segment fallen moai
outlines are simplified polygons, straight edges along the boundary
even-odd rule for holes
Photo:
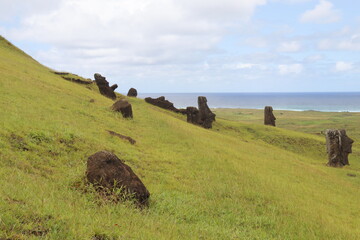
[[[98,87],[101,94],[105,96],[114,100],[116,99],[116,95],[115,95],[114,91],[117,87],[117,85],[116,84],[111,87],[109,86],[109,82],[107,81],[105,77],[101,76],[99,73],[95,73],[94,75],[95,81]]]
[[[122,116],[125,118],[133,118],[132,105],[125,99],[121,99],[117,101],[112,105],[112,110],[114,111],[121,112]]]
[[[264,124],[267,125],[276,126],[275,122],[276,118],[273,113],[273,108],[270,106],[266,106],[264,110]]]
[[[338,130],[328,129],[325,131],[326,143],[326,147],[328,155],[328,161],[327,165],[330,166],[337,167],[341,167],[347,165],[349,165],[348,156],[352,151],[352,145],[354,141],[346,135],[346,131],[344,130]]]
[[[186,114],[186,111],[182,109],[178,109],[174,107],[173,103],[167,100],[166,100],[164,96],[162,96],[158,98],[153,98],[149,97],[145,98],[145,100],[146,102],[159,107],[165,109],[178,113]]]
[[[134,88],[130,88],[127,94],[127,96],[132,97],[137,97],[137,93],[138,94],[136,89]]]
[[[139,204],[144,205],[146,204],[149,197],[150,197],[150,193],[142,182],[129,166],[122,161],[114,154],[110,152],[105,151],[101,151],[92,155],[88,158],[87,163],[86,177],[88,181],[94,185],[94,187],[100,191],[105,191],[116,192],[113,190],[120,190],[120,194],[133,198],[138,201]],[[122,195],[118,197],[122,200]]]

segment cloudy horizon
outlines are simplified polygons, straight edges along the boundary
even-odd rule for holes
[[[360,2],[333,0],[207,0],[136,0],[109,0],[105,1],[91,0],[36,0],[25,2],[18,0],[0,0],[0,34],[43,64],[55,70],[71,72],[92,79],[94,73],[98,72],[107,77],[108,81],[119,85],[118,92],[125,92],[132,86],[140,92],[322,92],[360,91],[360,61],[358,55],[360,48],[360,17],[357,12],[360,6]]]

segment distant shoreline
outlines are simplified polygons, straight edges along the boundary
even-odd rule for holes
[[[360,112],[360,110],[356,111],[350,111],[346,110],[340,111],[342,110],[337,111],[325,110],[308,110],[290,109],[272,109],[275,111],[286,111],[303,112],[323,112],[328,113],[355,113]],[[240,110],[257,110],[261,111],[264,109],[262,108],[246,108],[222,107],[209,107],[214,110],[218,109],[221,110],[219,109]]]
[[[165,96],[165,98],[173,103],[176,108],[185,108],[188,106],[197,106],[197,96],[206,96],[207,98],[209,107],[213,109],[221,108],[242,109],[264,109],[265,106],[272,106],[275,111],[306,111],[329,112],[360,112],[360,92],[323,92],[319,93],[313,92],[309,92],[303,93],[300,92],[296,93],[141,93],[137,96],[140,98]]]

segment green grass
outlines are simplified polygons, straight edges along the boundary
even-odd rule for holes
[[[0,39],[0,48],[0,157],[0,238],[21,239],[91,239],[94,234],[109,239],[360,239],[360,209],[359,202],[360,170],[358,146],[354,146],[354,154],[350,155],[351,166],[340,169],[326,167],[324,137],[280,128],[266,127],[261,124],[232,121],[218,118],[212,130],[207,130],[186,122],[185,116],[169,112],[148,104],[140,99],[129,98],[133,106],[134,120],[127,120],[110,110],[113,101],[100,95],[96,88],[83,86],[64,80],[11,45],[6,40]],[[104,202],[90,189],[83,185],[87,157],[99,150],[112,151],[129,165],[142,180],[151,193],[149,208],[141,210],[129,203],[115,204]],[[132,137],[138,142],[134,145],[110,135],[107,129]],[[349,178],[348,173],[357,174]]]

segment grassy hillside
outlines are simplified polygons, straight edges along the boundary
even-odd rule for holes
[[[325,167],[326,159],[323,137],[272,127],[219,119],[211,131],[187,123],[184,116],[166,111],[146,103],[140,99],[129,99],[133,106],[134,120],[127,120],[109,109],[113,102],[99,94],[96,88],[76,84],[63,79],[2,39],[0,45],[0,158],[0,239],[91,239],[95,236],[99,239],[360,239],[360,233],[360,170],[359,155],[353,154],[350,158],[351,166],[340,169]],[[115,204],[104,201],[83,184],[87,157],[99,150],[112,151],[129,165],[142,180],[151,193],[149,208],[141,210],[129,203]],[[134,145],[110,135],[107,129],[132,137],[138,142]],[[349,178],[348,173],[357,174]],[[360,151],[356,146],[354,152]]]

